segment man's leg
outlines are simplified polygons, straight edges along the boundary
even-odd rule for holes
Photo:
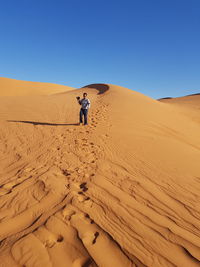
[[[87,125],[89,123],[87,121],[88,109],[84,109],[84,125]]]
[[[79,119],[80,123],[83,123],[82,116],[83,118],[83,111],[84,110],[80,109],[80,115],[79,113],[80,117],[79,115],[80,121]]]

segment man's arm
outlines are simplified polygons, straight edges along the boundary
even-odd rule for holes
[[[91,104],[89,98],[88,101],[88,108],[90,108]]]
[[[80,97],[76,97],[78,103],[81,105],[81,101]]]

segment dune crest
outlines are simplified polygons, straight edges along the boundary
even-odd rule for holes
[[[59,85],[50,83],[34,82],[24,81],[6,78],[0,77],[0,97],[3,96],[16,96],[45,95],[53,94],[71,90],[75,89],[74,88],[62,85]]]
[[[200,195],[200,166],[198,160],[200,156],[200,125],[193,119],[193,113],[187,108],[154,100],[137,92],[122,87],[109,84],[92,84],[79,89],[49,96],[38,96],[14,97],[1,101],[0,110],[0,120],[1,124],[0,139],[0,258],[1,266],[12,267],[77,266],[101,266],[105,267],[140,266],[176,266],[187,267],[199,266],[200,256],[200,209],[199,205]],[[75,97],[80,96],[86,91],[91,101],[88,126],[77,126],[79,107]]]

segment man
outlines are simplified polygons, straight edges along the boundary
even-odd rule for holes
[[[90,101],[87,97],[87,93],[83,93],[83,97],[80,101],[80,97],[77,97],[77,100],[80,105],[81,105],[80,114],[80,124],[83,123],[83,115],[84,117],[84,125],[87,125],[88,123],[87,119],[88,111],[90,107]]]

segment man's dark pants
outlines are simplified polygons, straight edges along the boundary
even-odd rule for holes
[[[87,121],[88,109],[82,109],[81,107],[80,112],[80,123],[83,123],[83,121],[82,117],[84,116],[84,125],[87,125],[88,124]]]

